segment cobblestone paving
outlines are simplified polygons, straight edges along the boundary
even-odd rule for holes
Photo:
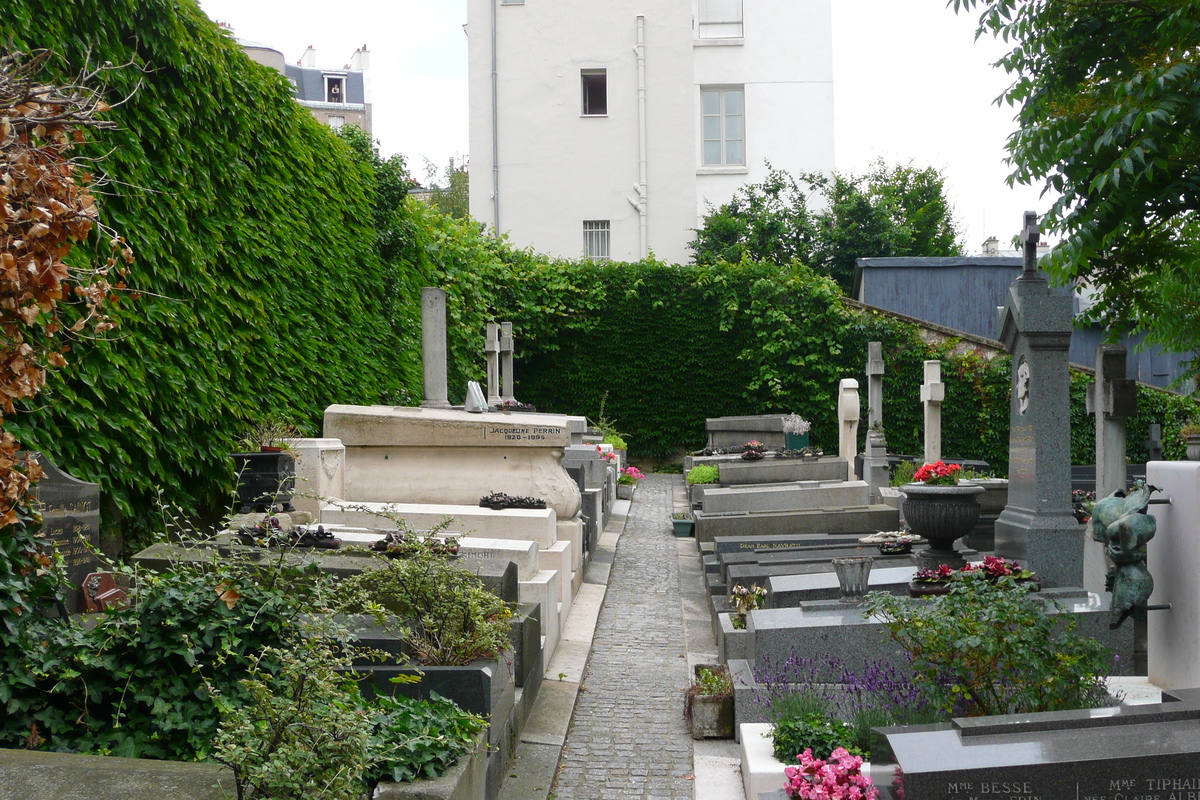
[[[592,650],[553,788],[557,800],[627,799],[648,800],[693,800],[692,743],[682,715],[683,691],[687,684],[686,650],[681,612],[677,550],[671,527],[672,494],[678,475],[650,474],[640,484],[616,552],[605,601],[600,612]]]

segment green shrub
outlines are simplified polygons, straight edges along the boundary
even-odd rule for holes
[[[400,635],[418,663],[423,665],[460,666],[478,659],[498,657],[508,645],[511,608],[484,587],[479,579],[443,557],[427,552],[418,552],[408,558],[388,559],[382,569],[368,570],[339,583],[342,610],[353,613],[373,613],[379,622]]]
[[[775,721],[772,733],[773,751],[775,758],[785,764],[795,764],[796,756],[811,748],[814,757],[826,760],[835,748],[844,747],[852,755],[864,756],[865,752],[858,747],[856,731],[851,724],[840,722],[826,713],[812,712],[794,716],[785,716]]]
[[[249,676],[240,682],[248,696],[245,702],[231,701],[217,693],[217,700],[222,712],[220,727],[213,744],[213,758],[233,768],[239,799],[253,787],[255,797],[290,800],[314,797],[353,800],[362,798],[364,773],[375,758],[397,746],[380,738],[373,742],[380,753],[372,752],[373,717],[364,711],[356,682],[344,671],[350,667],[350,657],[319,639],[304,638],[293,641],[286,649],[269,648],[265,653],[273,667],[268,669],[263,661],[253,664]]]
[[[692,467],[688,472],[686,478],[686,482],[693,485],[700,484],[714,484],[718,482],[719,478],[719,471],[718,467],[712,465],[703,464]]]
[[[470,754],[475,746],[478,733],[486,728],[486,719],[465,711],[452,701],[431,691],[429,700],[417,700],[399,696],[378,695],[370,702],[374,716],[373,751],[387,754],[376,759],[366,772],[367,786],[372,787],[380,780],[407,782],[419,779],[440,777],[462,757]]]
[[[627,450],[628,448],[626,441],[621,436],[614,434],[608,434],[603,437],[602,443],[611,445],[616,450]]]
[[[953,576],[951,593],[926,603],[876,592],[869,595],[869,613],[883,617],[891,639],[907,650],[917,679],[946,715],[993,715],[1065,710],[1112,705],[1103,679],[1112,663],[1112,653],[1097,641],[1075,633],[1076,621],[1067,614],[1048,615],[1029,594],[1029,588],[1006,576],[994,582],[972,572],[958,572]]]
[[[247,698],[240,681],[255,667],[269,669],[277,666],[269,648],[280,648],[297,632],[300,614],[323,608],[330,581],[319,573],[290,567],[282,561],[253,562],[234,556],[220,557],[211,549],[211,560],[179,563],[167,574],[139,573],[129,606],[89,618],[49,619],[34,615],[24,620],[13,645],[0,652],[0,696],[7,712],[0,717],[0,746],[21,748],[30,739],[46,749],[137,757],[204,760],[218,724],[218,709],[201,684],[200,675],[234,704]]]

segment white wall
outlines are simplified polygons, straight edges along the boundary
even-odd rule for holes
[[[559,0],[547,3],[530,1],[527,5],[497,5],[500,226],[516,245],[567,258],[583,255],[583,220],[610,220],[613,260],[635,260],[640,257],[639,218],[635,206],[639,176],[636,17],[645,15],[647,106],[647,229],[649,250],[663,261],[684,263],[705,202],[724,203],[741,184],[765,176],[764,158],[787,170],[829,170],[833,168],[830,0],[745,0],[745,44],[734,46],[696,46],[693,31],[694,0]],[[490,224],[493,220],[491,69],[491,4],[500,0],[468,0],[472,216]],[[709,84],[746,84],[747,166],[730,174],[700,175],[699,86]],[[580,115],[580,69],[601,67],[608,70],[608,116],[599,118]]]

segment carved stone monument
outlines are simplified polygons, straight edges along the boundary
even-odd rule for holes
[[[446,291],[437,288],[425,287],[422,291],[422,353],[424,398],[420,405],[427,408],[449,408],[447,376],[446,305]]]
[[[880,488],[889,485],[889,466],[887,458],[886,442],[882,419],[883,397],[883,378],[885,367],[882,355],[882,343],[871,341],[868,345],[868,359],[866,367],[868,386],[868,430],[866,438],[866,450],[864,462],[864,479],[868,485],[868,497],[870,503],[881,503]]]
[[[500,345],[499,345],[501,360],[501,402],[515,402],[514,391],[514,347],[513,326],[511,322],[500,322]]]
[[[1010,405],[1009,498],[995,525],[995,553],[1019,561],[1040,574],[1050,586],[1080,586],[1083,579],[1083,531],[1072,514],[1070,471],[1069,363],[1068,354],[1072,329],[1072,297],[1052,293],[1046,279],[1037,269],[1037,245],[1039,237],[1036,212],[1026,212],[1021,239],[1024,251],[1024,272],[1010,287],[1001,319],[999,338],[1012,357],[1013,379]]]
[[[859,384],[856,379],[841,379],[838,386],[839,456],[846,459],[848,465],[847,480],[854,480],[854,459],[857,452],[857,433],[860,416]]]
[[[495,323],[487,323],[486,327],[484,349],[486,358],[487,380],[487,404],[493,406],[499,405],[501,401],[500,392],[500,355],[499,326]]]
[[[35,453],[31,455],[43,468],[43,477],[34,487],[34,494],[43,516],[42,537],[51,541],[63,559],[70,591],[64,602],[70,612],[83,611],[83,581],[96,570],[98,562],[92,549],[99,547],[100,525],[100,484],[82,481],[58,469],[44,454]]]
[[[1119,344],[1101,344],[1096,351],[1096,380],[1088,389],[1086,400],[1088,412],[1095,415],[1096,434],[1096,499],[1109,498],[1115,491],[1125,491],[1127,474],[1126,422],[1136,411],[1136,384],[1126,378],[1126,348]],[[1085,541],[1083,588],[1097,592],[1104,590],[1106,574],[1110,566],[1106,562],[1102,541]]]
[[[926,360],[924,364],[924,382],[920,390],[920,396],[924,410],[924,463],[934,463],[941,460],[942,441],[941,418],[941,406],[945,397],[945,386],[941,379],[941,362],[937,360]]]

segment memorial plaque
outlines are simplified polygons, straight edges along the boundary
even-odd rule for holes
[[[99,484],[79,480],[58,469],[43,453],[32,453],[31,457],[39,463],[44,473],[42,479],[34,485],[34,494],[43,517],[41,536],[51,541],[58,552],[62,555],[70,590],[65,600],[66,607],[72,612],[81,611],[83,602],[82,583],[89,574],[96,571],[98,563],[93,550],[99,546],[100,522],[99,500],[100,490]]]

